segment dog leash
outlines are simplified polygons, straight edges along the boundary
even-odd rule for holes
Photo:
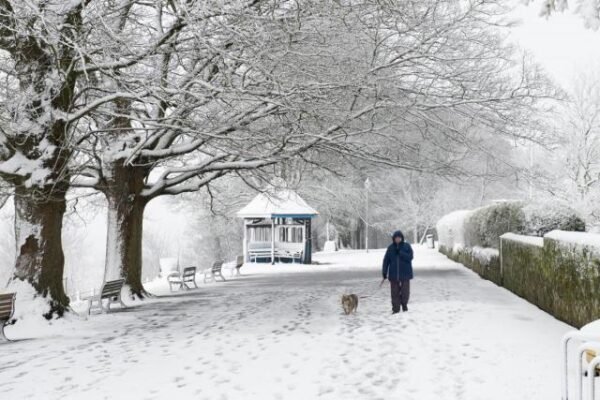
[[[382,279],[382,280],[375,291],[374,292],[378,291],[382,287],[384,282],[385,282],[385,279]],[[373,295],[366,295],[362,296],[359,296],[360,299],[368,298],[372,296]]]

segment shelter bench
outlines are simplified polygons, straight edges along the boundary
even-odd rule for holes
[[[301,261],[303,252],[301,251],[281,250],[276,250],[275,255],[275,257],[280,259],[283,258],[290,258],[294,262],[297,260]]]
[[[211,268],[208,268],[203,271],[204,276],[203,280],[205,284],[208,280],[212,281],[216,281],[216,277],[218,277],[223,280],[221,281],[226,281],[226,280],[222,274],[222,271],[223,261],[215,261],[212,266]]]
[[[4,329],[5,327],[13,323],[12,317],[13,317],[15,309],[15,305],[16,293],[7,293],[5,294],[0,294],[0,341],[11,341],[5,336]]]
[[[274,254],[274,258],[278,259],[285,258],[290,258],[294,262],[297,260],[301,260],[303,255],[302,251],[287,250],[281,249],[275,249]],[[257,259],[262,258],[272,259],[272,249],[252,249],[248,251],[248,253],[251,261],[256,262]]]
[[[198,288],[195,278],[196,276],[196,267],[186,267],[181,274],[177,271],[170,273],[167,278],[169,285],[170,291],[173,292],[173,286],[178,284],[179,290],[184,289],[192,289],[189,284],[193,284],[194,288]]]
[[[123,302],[121,298],[121,292],[125,282],[125,279],[116,279],[118,280],[109,281],[105,282],[101,289],[100,294],[93,296],[89,298],[89,302],[88,315],[91,314],[92,308],[99,308],[101,313],[105,311],[110,313],[110,305],[114,303],[119,303],[123,309],[127,307]],[[107,299],[107,304],[104,308],[103,300]],[[96,307],[94,307],[94,302],[96,302]]]
[[[268,249],[251,249],[248,251],[249,257],[251,261],[255,262],[260,258],[267,258],[271,259],[272,255],[272,251],[269,247]]]

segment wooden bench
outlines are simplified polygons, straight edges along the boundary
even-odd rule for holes
[[[244,263],[244,257],[243,255],[239,255],[236,259],[236,263],[235,267],[236,271],[236,275],[240,275],[240,269],[243,267]],[[233,274],[233,269],[232,272]]]
[[[229,269],[230,273],[230,276],[237,275],[241,275],[240,272],[241,267],[244,265],[244,256],[240,255],[238,256],[237,256],[235,261],[223,265],[223,268],[228,269]]]
[[[10,341],[5,335],[4,330],[5,326],[9,325],[13,323],[12,317],[13,317],[15,305],[16,293],[8,293],[4,294],[0,294],[0,341]]]
[[[226,281],[226,280],[222,274],[222,271],[223,261],[215,261],[212,266],[212,267],[207,269],[203,271],[204,275],[204,279],[203,280],[205,284],[208,281],[206,280],[215,281],[217,277],[221,277],[222,281]],[[211,279],[206,279],[209,278]]]
[[[109,281],[105,282],[101,290],[100,294],[93,296],[89,298],[89,303],[88,314],[91,314],[92,308],[94,308],[94,302],[98,302],[97,303],[95,308],[99,308],[101,312],[110,312],[110,305],[114,303],[119,303],[123,309],[127,307],[122,301],[121,296],[121,292],[125,282],[125,279],[116,279],[118,280]],[[104,308],[103,300],[107,299],[107,304]]]
[[[187,284],[193,284],[194,288],[198,288],[195,278],[196,276],[196,267],[186,267],[181,274],[179,272],[175,271],[169,274],[167,278],[171,293],[173,290],[173,286],[178,284],[179,290],[184,289],[193,289]]]

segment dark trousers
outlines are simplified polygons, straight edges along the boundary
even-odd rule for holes
[[[408,304],[410,293],[410,280],[404,280],[400,281],[390,281],[392,306],[393,311],[399,311],[401,306],[405,306]]]

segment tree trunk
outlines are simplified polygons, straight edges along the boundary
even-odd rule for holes
[[[39,294],[47,299],[50,307],[48,312],[44,316],[49,319],[54,315],[61,316],[69,307],[69,299],[64,291],[63,282],[64,256],[61,237],[63,216],[66,210],[65,190],[54,187],[50,189],[30,188],[21,185],[16,187],[14,196],[15,212],[16,264],[14,278],[29,282]]]
[[[146,170],[140,167],[120,165],[120,162],[115,162],[110,165],[110,180],[106,180],[100,188],[106,196],[108,204],[107,221],[107,242],[104,281],[124,278],[131,291],[131,295],[138,298],[143,298],[146,294],[142,282],[142,255],[143,221],[144,213],[148,200],[140,195],[146,175]]]

